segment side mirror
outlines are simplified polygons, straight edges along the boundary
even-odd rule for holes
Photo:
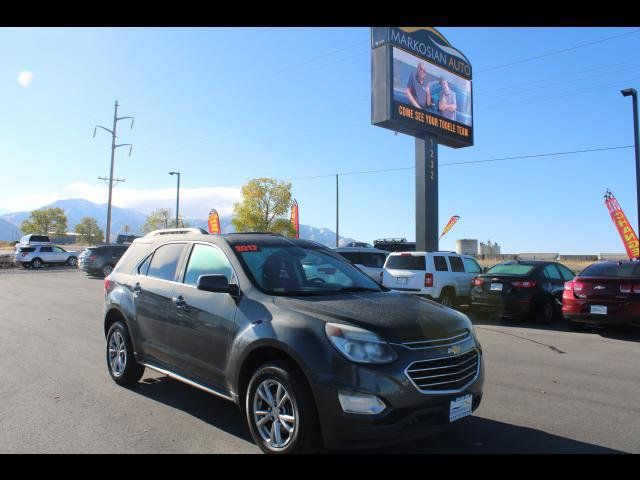
[[[488,267],[483,267],[482,272],[485,273],[488,271]]]
[[[235,297],[239,295],[239,288],[237,284],[230,284],[224,275],[201,275],[198,280],[197,285],[197,289],[199,290],[218,293],[226,293]]]

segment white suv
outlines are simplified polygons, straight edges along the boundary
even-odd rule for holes
[[[340,247],[333,250],[342,256],[365,273],[370,277],[377,282],[381,282],[381,275],[388,252],[371,247]]]
[[[40,268],[46,264],[56,264],[60,265],[65,264],[71,266],[76,266],[78,262],[79,251],[68,251],[54,245],[49,244],[47,245],[41,245],[19,246],[15,253],[15,262],[19,263],[25,268],[31,267],[34,268]]]
[[[393,252],[388,256],[384,266],[382,280],[383,286],[396,290],[422,295],[450,307],[461,300],[469,298],[473,279],[482,272],[482,268],[473,257],[450,252]]]

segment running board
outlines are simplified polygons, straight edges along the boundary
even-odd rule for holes
[[[141,365],[165,375],[169,376],[169,377],[194,387],[227,400],[235,403],[233,398],[217,390],[205,386],[187,378],[165,369],[152,364],[148,363],[141,362]]]

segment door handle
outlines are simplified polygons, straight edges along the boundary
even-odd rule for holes
[[[142,290],[140,284],[138,283],[136,283],[133,289],[133,292],[135,296],[136,296],[141,293]]]
[[[180,295],[180,296],[172,298],[172,302],[176,305],[177,308],[183,308],[187,306],[186,302],[183,297],[183,296]]]

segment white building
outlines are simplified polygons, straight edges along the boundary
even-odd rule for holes
[[[477,255],[490,255],[488,256],[497,255],[501,255],[501,249],[497,242],[492,244],[490,240],[486,244],[481,242],[478,246],[477,251]]]
[[[478,239],[457,239],[456,242],[456,250],[455,248],[456,253],[463,255],[475,255],[478,250]]]

